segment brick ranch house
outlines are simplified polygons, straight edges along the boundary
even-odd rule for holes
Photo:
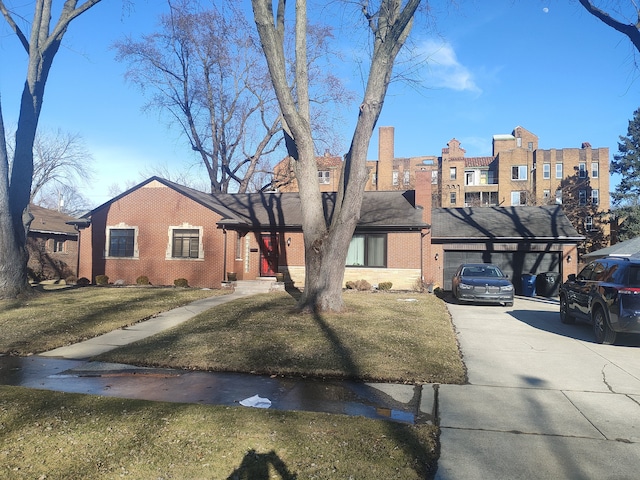
[[[192,287],[220,287],[228,278],[228,273],[234,273],[238,280],[253,280],[281,273],[297,287],[304,287],[304,249],[301,225],[300,199],[298,193],[206,194],[157,177],[152,177],[93,210],[84,217],[80,235],[79,276],[95,281],[96,275],[108,275],[110,283],[120,280],[127,284],[135,284],[138,277],[144,275],[155,285],[172,285],[175,279],[186,278]],[[481,223],[468,222],[476,233],[472,243],[467,244],[464,238],[433,237],[442,229],[432,228],[431,189],[431,171],[416,172],[415,190],[366,191],[360,219],[353,237],[342,282],[364,279],[373,285],[391,281],[394,289],[412,289],[425,280],[443,287],[450,269],[441,267],[457,260],[453,253],[468,249],[475,251],[490,240],[492,250],[504,253],[500,260],[508,263],[521,251],[553,250],[557,263],[538,263],[539,268],[560,268],[562,261],[574,252],[578,236],[562,212],[553,208],[541,209],[543,217],[549,209],[552,216],[536,222],[537,233],[544,240],[543,247],[530,247],[535,241],[528,232],[517,233],[522,221],[517,214],[529,212],[528,208],[516,207],[509,218],[513,225],[508,230],[496,220],[505,218],[499,207],[485,209],[475,216]],[[331,216],[336,193],[324,192],[323,196],[327,218]],[[562,276],[574,273],[575,263],[565,263]],[[437,216],[439,223],[450,224],[446,217]],[[511,267],[513,278],[524,272]],[[508,231],[510,239],[503,239],[499,231]]]

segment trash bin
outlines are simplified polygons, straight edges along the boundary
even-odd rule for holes
[[[542,296],[549,297],[553,297],[558,295],[559,284],[560,274],[556,272],[545,272],[537,275],[536,284],[536,288],[537,294]]]
[[[536,274],[522,274],[521,278],[522,282],[522,295],[529,297],[534,297],[536,294]]]

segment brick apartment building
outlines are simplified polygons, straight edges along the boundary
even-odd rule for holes
[[[593,148],[586,142],[579,148],[540,149],[538,137],[522,127],[516,127],[511,134],[494,135],[492,156],[466,157],[460,142],[454,138],[450,140],[439,156],[425,156],[397,158],[394,152],[394,127],[379,127],[378,159],[367,163],[371,174],[365,190],[382,191],[414,188],[416,171],[431,171],[434,208],[454,208],[492,206],[500,207],[560,205],[578,233],[585,237],[578,250],[582,254],[609,245],[609,225],[602,217],[609,209],[609,148]],[[322,191],[335,191],[340,172],[341,158],[328,155],[318,158],[319,178]],[[284,160],[274,169],[277,188],[281,191],[297,191],[297,186],[288,160]]]

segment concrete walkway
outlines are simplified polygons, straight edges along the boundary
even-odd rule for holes
[[[633,479],[640,476],[640,338],[622,338],[623,345],[609,346],[595,344],[590,325],[563,325],[559,319],[557,301],[538,298],[517,298],[513,308],[489,306],[448,304],[468,371],[469,385],[441,385],[439,391],[439,409],[441,433],[441,454],[436,478],[441,480],[464,479]]]

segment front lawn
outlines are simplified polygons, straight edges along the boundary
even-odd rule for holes
[[[304,376],[357,379],[370,381],[420,383],[463,383],[466,377],[449,314],[442,300],[431,294],[362,293],[344,294],[347,310],[341,314],[304,314],[294,311],[295,300],[285,292],[257,295],[229,302],[201,314],[175,328],[97,357],[101,361],[149,366],[218,371],[249,372],[258,374]]]
[[[0,354],[25,355],[42,352],[97,336],[125,326],[131,325],[165,311],[182,306],[196,300],[214,295],[230,293],[226,290],[214,290],[150,287],[93,287],[57,289],[38,292],[24,299],[0,300]]]

